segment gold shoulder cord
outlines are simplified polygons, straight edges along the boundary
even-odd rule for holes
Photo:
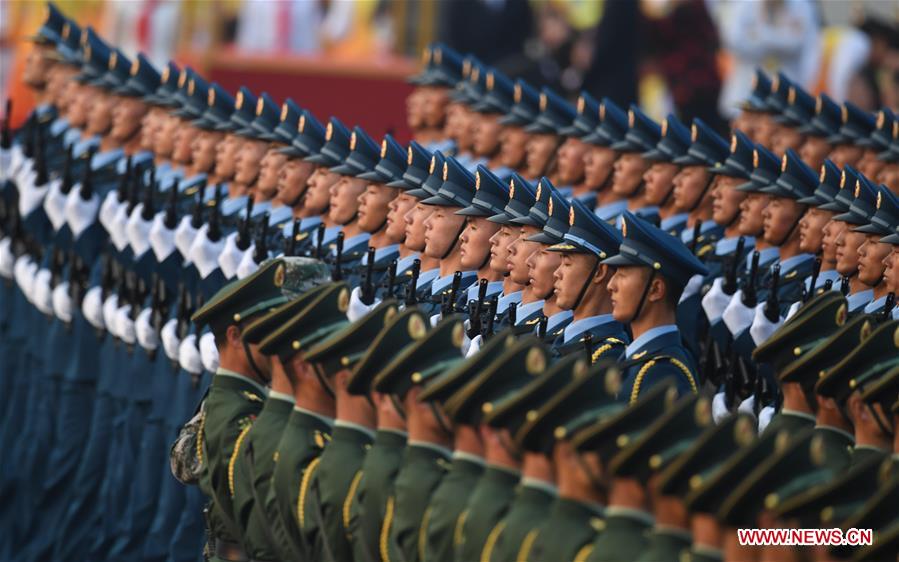
[[[305,528],[305,509],[306,497],[312,477],[320,462],[320,457],[316,457],[307,467],[302,477],[300,491],[298,498],[297,511],[299,524],[301,529]]]
[[[539,533],[539,529],[533,529],[527,533],[521,545],[517,558],[517,562],[527,562],[529,558],[532,547]]]
[[[595,363],[601,356],[603,354],[612,348],[614,345],[607,343],[601,346],[592,354],[591,359],[591,364]]]
[[[196,448],[196,454],[199,462],[202,466],[204,460],[204,456],[203,451],[205,447],[204,441],[203,437],[205,432],[205,427],[206,415],[204,410],[201,415],[198,434]]]
[[[425,559],[425,555],[427,540],[427,532],[429,525],[432,509],[429,505],[423,514],[421,523],[419,526],[418,539],[417,544],[419,559],[423,561]]]
[[[394,496],[389,496],[386,506],[384,521],[382,525],[379,544],[382,562],[390,562],[389,551],[389,537],[392,525],[392,521],[394,512]]]
[[[351,507],[356,495],[363,474],[362,470],[358,470],[355,475],[351,483],[346,497],[343,504],[343,521],[346,534],[348,538],[351,538],[349,526],[350,526],[351,511]]]
[[[497,541],[506,526],[506,521],[499,521],[493,528],[488,536],[481,554],[480,561],[483,562],[490,562],[491,557]]]
[[[454,545],[457,546],[461,545],[464,539],[463,532],[464,525],[468,515],[468,511],[466,508],[458,517],[455,525],[454,532]]]
[[[588,543],[588,544],[584,546],[579,550],[574,559],[574,562],[586,562],[593,550],[593,545]]]
[[[230,458],[228,468],[228,480],[230,495],[233,499],[234,495],[234,468],[239,455],[240,448],[243,442],[252,426],[252,424],[248,424],[240,433],[236,439],[234,449]]]
[[[641,368],[636,377],[630,398],[629,403],[632,404],[637,400],[642,382],[645,375],[652,366],[656,364],[656,360],[654,359],[649,361]],[[698,393],[697,385],[689,369],[684,363],[673,357],[665,357],[661,359],[666,359],[682,371],[690,384],[693,394]]]

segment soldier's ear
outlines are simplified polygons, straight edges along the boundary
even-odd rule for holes
[[[608,284],[614,272],[613,268],[606,264],[599,264],[594,275],[593,280],[593,284],[600,284],[607,287],[606,288],[608,291]]]
[[[242,333],[239,327],[232,324],[227,327],[226,332],[226,340],[227,346],[232,347],[236,349],[243,350]]]

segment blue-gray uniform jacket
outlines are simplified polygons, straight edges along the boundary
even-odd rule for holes
[[[690,392],[697,392],[700,386],[695,363],[682,343],[681,334],[676,325],[666,325],[652,328],[638,337],[626,347],[624,359],[621,363],[624,370],[623,381],[618,397],[621,401],[632,403],[638,399],[640,393],[663,380],[673,378],[680,396]]]
[[[625,347],[630,340],[624,326],[620,323],[614,320],[610,313],[597,316],[593,316],[570,322],[564,329],[561,336],[556,338],[552,344],[553,355],[559,357],[573,353],[587,353],[585,341],[589,338],[590,342],[590,356],[591,362],[607,358],[618,359],[622,356]]]

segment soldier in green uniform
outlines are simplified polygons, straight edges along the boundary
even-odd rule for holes
[[[596,476],[601,469],[601,461],[596,453],[579,454],[572,443],[572,437],[581,429],[598,419],[607,419],[625,408],[616,398],[622,379],[620,367],[612,360],[602,360],[589,367],[586,358],[581,358],[572,365],[572,380],[548,398],[516,433],[516,442],[525,450],[541,452],[551,459],[558,495],[523,555],[540,560],[584,560],[596,535],[604,528],[604,505],[607,500],[599,486],[594,485]]]
[[[483,416],[493,410],[495,401],[520,388],[545,371],[548,360],[548,350],[531,336],[514,343],[509,349],[493,351],[493,360],[478,375],[450,397],[445,404],[446,410],[455,421],[477,427],[483,437],[486,465],[483,473],[472,490],[465,508],[457,519],[453,542],[456,560],[476,560],[489,556],[501,529],[497,530],[496,526],[505,514],[512,500],[520,480],[520,455],[508,446],[505,432],[483,423]],[[497,338],[505,338],[501,333]]]
[[[614,457],[609,468],[610,475],[617,478],[633,478],[642,488],[654,519],[653,529],[648,533],[648,545],[636,560],[648,562],[659,560],[678,559],[682,551],[688,549],[692,542],[689,517],[680,500],[663,493],[656,485],[659,472],[674,463],[688,446],[707,428],[712,426],[711,402],[707,397],[689,396],[682,399],[669,411],[655,421],[638,440]]]
[[[382,560],[405,560],[411,562],[421,560],[424,543],[420,533],[421,521],[432,493],[447,471],[451,454],[452,433],[445,415],[433,402],[418,402],[423,383],[462,360],[461,347],[463,343],[464,327],[458,318],[446,318],[429,332],[418,316],[410,316],[407,327],[415,342],[408,346],[375,376],[373,386],[375,390],[395,397],[406,417],[409,436],[404,458],[394,482],[394,493],[387,501],[379,545]]]
[[[336,402],[336,418],[330,442],[321,456],[309,493],[317,498],[320,521],[316,519],[310,527],[315,530],[315,522],[322,526],[317,530],[325,552],[325,559],[337,561],[353,560],[350,536],[350,508],[361,476],[359,470],[375,436],[376,410],[368,396],[349,393],[347,389],[353,367],[359,362],[369,344],[397,313],[395,301],[389,300],[381,303],[364,316],[310,349],[305,358],[327,376],[321,382],[333,391]]]
[[[306,543],[302,531],[307,523],[306,510],[302,508],[308,499],[308,486],[333,425],[334,401],[323,387],[311,364],[305,361],[305,350],[344,325],[349,292],[344,283],[334,283],[326,286],[312,302],[301,308],[297,306],[290,315],[290,319],[260,343],[260,352],[275,356],[292,383],[295,405],[282,434],[275,454],[276,458],[265,506],[269,519],[279,518],[280,524],[272,527],[274,531],[283,530],[283,535],[274,537],[281,551],[281,559],[296,560],[315,559],[316,545]]]
[[[247,558],[241,543],[241,532],[233,514],[233,472],[239,440],[243,439],[262,408],[266,395],[264,371],[253,366],[267,365],[267,360],[255,346],[244,346],[240,335],[247,321],[288,300],[305,272],[285,259],[271,262],[247,278],[224,287],[203,307],[194,314],[192,319],[198,326],[209,325],[215,335],[218,346],[220,364],[205,402],[198,454],[203,458],[205,466],[200,481],[201,488],[211,500],[208,517],[213,543],[211,556],[215,560],[241,560]]]
[[[484,447],[478,427],[471,423],[453,418],[453,453],[450,469],[432,495],[422,522],[422,533],[425,537],[424,560],[451,560],[453,556],[454,539],[456,535],[456,524],[485,468]],[[421,400],[439,402],[445,409],[447,400],[490,365],[495,358],[495,353],[501,353],[515,342],[509,333],[501,333],[489,340],[479,351],[454,368],[441,375],[428,384],[420,396]]]
[[[692,544],[688,544],[689,551],[681,550],[681,556],[686,556],[695,561],[710,562],[723,560],[717,523],[712,516],[704,513],[686,511],[686,496],[706,479],[715,474],[736,451],[751,444],[756,436],[755,421],[751,415],[740,413],[722,420],[719,424],[710,426],[687,447],[685,451],[659,472],[654,484],[656,493],[662,495],[673,510],[683,510],[689,519],[689,530],[692,536]],[[653,532],[654,539],[660,532],[657,527]],[[674,553],[668,553],[668,558],[674,557]],[[662,521],[657,517],[656,526]]]
[[[370,396],[377,409],[377,429],[372,447],[368,451],[357,474],[356,494],[350,498],[348,531],[352,545],[353,559],[365,562],[384,561],[389,556],[387,535],[382,535],[382,528],[387,512],[388,501],[392,501],[394,480],[401,464],[407,441],[406,422],[401,410],[389,396],[376,391],[370,386],[374,377],[396,352],[412,344],[421,334],[419,328],[409,331],[409,326],[424,326],[428,320],[418,309],[410,308],[394,317],[374,339],[364,357],[355,365],[347,387],[348,392],[361,396]]]
[[[292,412],[295,401],[291,384],[282,366],[276,362],[270,362],[271,383],[269,392],[261,411],[253,424],[235,447],[233,469],[234,490],[233,495],[234,517],[241,529],[244,547],[249,557],[254,560],[278,560],[285,551],[276,538],[284,536],[281,520],[266,510],[265,503],[271,483],[271,478],[277,458],[276,452],[283,431]],[[309,269],[317,269],[317,275],[308,277],[307,288],[300,297],[276,309],[248,325],[243,334],[245,345],[256,346],[266,337],[281,326],[296,310],[304,308],[325,288],[330,275],[329,270],[325,264],[302,258],[310,262]]]
[[[523,387],[493,401],[491,411],[485,415],[484,422],[504,434],[501,439],[517,454],[521,456],[521,480],[504,516],[491,531],[493,546],[482,554],[485,560],[502,561],[526,560],[537,537],[539,527],[549,515],[552,505],[558,494],[554,478],[552,461],[544,451],[519,447],[511,437],[518,433],[522,426],[537,416],[537,409],[555,389],[563,388],[574,379],[575,371],[583,370],[583,355],[571,354],[558,361]]]
[[[582,546],[579,559],[592,561],[615,560],[634,560],[647,545],[646,533],[653,525],[653,518],[645,506],[645,495],[639,485],[632,479],[625,477],[612,477],[608,472],[608,466],[614,456],[645,433],[655,420],[673,407],[678,395],[676,384],[668,377],[639,397],[636,402],[614,415],[600,419],[578,432],[571,440],[572,446],[580,452],[594,455],[591,480],[601,492],[606,505],[603,510],[603,525],[592,544]]]

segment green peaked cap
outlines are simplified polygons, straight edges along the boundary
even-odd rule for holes
[[[688,395],[677,402],[672,408],[659,418],[631,445],[625,448],[613,457],[609,465],[609,473],[616,476],[633,476],[646,483],[650,476],[667,466],[687,449],[702,432],[713,424],[711,402],[709,398],[696,395]]]
[[[306,306],[279,328],[260,342],[260,352],[269,355],[277,355],[283,360],[289,359],[301,351],[305,352],[310,347],[344,326],[348,321],[346,316],[349,300],[349,291],[345,283],[339,282],[330,285]]]
[[[242,332],[242,338],[246,344],[258,344],[269,335],[278,329],[292,317],[311,303],[329,287],[330,282],[311,289],[294,299],[274,309],[250,323]]]
[[[476,353],[451,369],[431,380],[418,397],[423,401],[434,401],[443,403],[490,365],[496,358],[496,353],[502,353],[514,345],[516,340],[510,327],[486,341],[484,346]]]
[[[683,497],[692,489],[698,486],[713,474],[738,450],[752,443],[756,438],[756,422],[749,414],[738,413],[737,415],[727,417],[718,424],[710,426],[691,444],[687,450],[659,473],[658,489],[662,494]]]
[[[264,263],[258,270],[246,278],[229,283],[221,289],[203,306],[193,314],[192,321],[199,326],[209,325],[214,329],[220,329],[228,325],[239,323],[258,313],[271,310],[313,288],[330,280],[329,266],[318,260],[300,257],[277,258]]]
[[[527,337],[519,340],[513,339],[512,347],[501,351],[498,356],[491,354],[494,360],[476,376],[450,397],[444,405],[449,416],[456,422],[476,425],[480,423],[483,415],[489,413],[494,407],[493,401],[513,393],[544,372],[548,362],[548,350],[534,337]]]
[[[570,354],[563,357],[549,367],[546,371],[512,394],[495,402],[492,411],[486,414],[484,422],[493,427],[508,429],[511,435],[515,435],[524,424],[535,419],[537,415],[537,409],[549,399],[555,390],[564,387],[573,380],[576,372],[580,372],[586,368],[586,362],[581,354]]]
[[[848,306],[845,298],[837,291],[829,291],[812,299],[773,333],[769,338],[753,351],[753,359],[758,362],[771,364],[777,374],[786,366],[814,348],[816,344],[828,337],[846,323],[848,312]]]
[[[601,361],[589,367],[585,364],[576,370],[573,380],[564,387],[555,391],[548,401],[541,406],[533,418],[522,426],[514,436],[516,444],[524,450],[549,453],[556,440],[569,439],[580,428],[598,419],[605,419],[624,409],[626,405],[615,398],[621,386],[622,374],[620,367],[613,361]]]
[[[393,358],[406,347],[425,336],[427,329],[427,318],[418,309],[412,308],[403,311],[387,321],[383,328],[373,340],[367,351],[354,367],[349,380],[347,389],[351,393],[357,395],[364,395],[369,393],[371,384],[376,374]]]
[[[653,421],[670,409],[677,401],[678,393],[672,380],[667,379],[654,385],[646,392],[641,394],[637,401],[608,418],[597,420],[575,434],[572,440],[573,446],[579,450],[598,452],[603,462],[607,462],[622,449],[635,441]]]
[[[389,363],[375,375],[372,386],[379,392],[393,394],[402,399],[413,386],[423,384],[428,380],[462,361],[461,347],[463,343],[464,327],[459,316],[451,316],[444,319],[422,337],[406,347]],[[416,329],[410,325],[410,330]]]
[[[326,373],[335,373],[342,369],[351,369],[363,356],[373,340],[397,313],[397,308],[395,300],[387,300],[382,302],[357,321],[349,323],[342,328],[316,344],[307,351],[305,359],[310,362],[322,364]]]

